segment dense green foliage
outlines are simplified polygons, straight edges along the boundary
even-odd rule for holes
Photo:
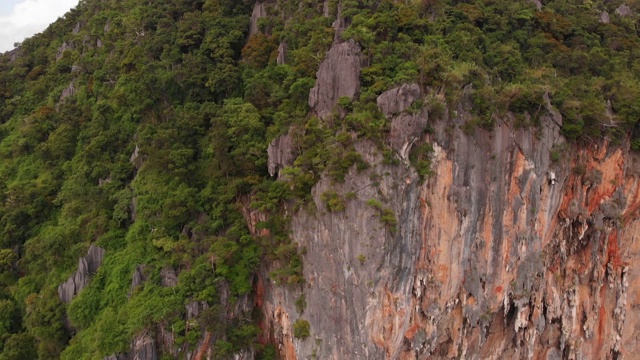
[[[351,167],[361,171],[368,166],[353,147],[358,138],[368,138],[378,145],[389,162],[397,160],[384,141],[390,126],[374,102],[381,92],[404,82],[417,82],[431,98],[415,103],[410,112],[427,106],[431,119],[443,118],[468,94],[475,117],[462,130],[491,129],[496,121],[512,113],[518,126],[537,126],[546,109],[545,94],[564,117],[563,131],[567,138],[586,143],[606,136],[618,142],[631,133],[633,147],[640,150],[640,44],[638,38],[638,16],[615,16],[616,2],[564,0],[550,1],[539,12],[531,1],[483,0],[425,0],[421,1],[343,0],[341,13],[348,25],[341,38],[356,40],[363,48],[362,90],[356,99],[341,98],[338,105],[347,115],[325,124],[309,114],[307,99],[320,62],[334,39],[333,19],[338,11],[337,0],[329,1],[330,17],[322,16],[323,2],[283,0],[267,4],[270,17],[260,20],[261,33],[247,37],[253,1],[211,0],[86,0],[40,35],[24,41],[13,61],[8,54],[0,58],[0,359],[96,359],[127,350],[133,336],[162,327],[172,330],[178,347],[193,348],[204,331],[212,334],[217,356],[222,358],[254,343],[259,332],[255,313],[227,315],[236,302],[251,293],[256,269],[261,260],[280,265],[270,276],[281,285],[303,283],[300,250],[288,237],[287,220],[281,211],[283,201],[307,203],[313,186],[323,173],[339,183]],[[105,261],[88,286],[68,306],[59,300],[56,288],[71,275],[91,242],[106,249]],[[282,172],[288,182],[274,181],[266,172],[266,148],[270,141],[291,129],[297,156],[294,166]],[[259,239],[252,237],[241,211],[249,199],[268,219],[257,226],[270,234]],[[429,175],[431,146],[425,143],[414,148],[409,158],[423,178]],[[330,212],[342,212],[350,198],[329,190],[321,196]],[[396,230],[397,216],[376,199],[369,201],[391,233]],[[202,300],[210,306],[195,319],[185,321],[185,304]],[[180,274],[177,287],[161,287],[160,270],[171,267]],[[146,282],[132,290],[132,273],[143,263]],[[276,64],[277,46],[285,41],[289,50],[286,64]],[[300,319],[295,325],[296,338],[309,337],[309,322]],[[268,346],[261,351],[265,359],[275,357],[275,350]],[[612,16],[609,24],[598,21],[604,9]],[[639,1],[626,1],[636,15],[640,13]]]

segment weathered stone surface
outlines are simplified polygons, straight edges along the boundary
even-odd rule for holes
[[[64,52],[69,49],[73,49],[73,45],[66,42],[62,42],[64,43],[57,49],[56,60],[56,61],[60,60],[63,56]]]
[[[58,293],[59,297],[63,302],[68,303],[88,284],[91,276],[96,273],[103,260],[105,250],[97,246],[91,245],[86,256],[79,259],[79,263],[78,268],[75,274],[69,277],[67,281],[66,281],[58,287]]]
[[[344,353],[355,359],[548,359],[615,358],[640,351],[640,271],[632,265],[640,258],[640,244],[635,235],[640,232],[640,187],[638,158],[627,147],[612,147],[605,141],[586,148],[571,148],[561,134],[562,117],[549,103],[538,132],[513,127],[509,116],[498,121],[493,132],[477,129],[471,135],[460,130],[471,118],[467,101],[463,99],[459,107],[441,120],[430,123],[434,131],[424,137],[434,148],[431,167],[435,175],[422,184],[406,162],[396,165],[384,164],[377,148],[366,142],[358,143],[357,150],[371,166],[360,174],[353,167],[340,185],[323,178],[313,189],[314,212],[299,208],[292,218],[292,237],[303,249],[305,286],[297,289],[278,287],[266,277],[270,268],[265,264],[256,288],[256,302],[265,315],[264,330],[279,347],[283,359],[304,359],[314,354],[321,359],[341,359]],[[345,211],[331,213],[320,196],[331,189],[345,200]],[[395,232],[385,224],[369,199],[375,199],[396,216]],[[312,335],[304,341],[293,336],[293,325],[298,318],[309,321]],[[295,303],[304,293],[307,308],[299,315]],[[551,160],[551,150],[567,149],[559,159]],[[571,170],[579,165],[586,171],[577,173]]]
[[[134,270],[132,277],[132,282],[130,292],[129,291],[129,296],[131,296],[137,287],[143,285],[145,281],[146,283],[147,277],[145,273],[144,274],[145,266],[146,265],[138,265]]]
[[[622,17],[631,16],[633,16],[633,12],[629,6],[624,3],[618,7],[615,11],[616,14]]]
[[[17,60],[22,54],[21,48],[19,45],[18,47],[8,52],[9,56],[10,62],[13,62]]]
[[[178,278],[177,277],[174,269],[170,267],[163,267],[160,272],[161,282],[161,286],[166,287],[172,287],[176,286],[178,282]]]
[[[73,64],[71,68],[71,73],[77,73],[86,71],[81,67],[81,66]]]
[[[271,176],[279,175],[280,170],[293,164],[294,159],[293,148],[293,142],[291,132],[290,132],[273,140],[269,145],[267,150],[268,154],[268,171]]]
[[[325,17],[329,17],[330,15],[329,0],[324,0],[323,5],[323,16]]]
[[[423,109],[418,109],[413,113],[405,113],[415,101],[420,99],[422,95],[421,90],[417,84],[404,84],[399,87],[386,91],[377,98],[377,104],[379,108],[391,122],[391,129],[389,137],[389,143],[392,149],[396,150],[402,159],[407,159],[412,146],[423,134],[427,124],[427,112]]]
[[[611,20],[610,21],[610,16],[608,12],[607,11],[603,11],[600,16],[600,22],[605,24],[609,24]]]
[[[84,25],[79,22],[77,22],[72,31],[73,34],[76,35],[78,34],[83,26]]]
[[[267,17],[266,7],[265,9],[264,3],[260,2],[255,2],[249,26],[249,36],[259,33],[259,19]]]
[[[342,1],[339,1],[337,5],[337,9],[336,18],[332,24],[332,28],[333,27],[335,32],[334,35],[334,42],[338,42],[340,41],[342,32],[346,29],[348,25],[342,15]],[[328,11],[327,12],[327,17],[328,15]],[[327,9],[328,10],[328,6]]]
[[[419,114],[402,114],[392,119],[389,137],[389,143],[392,149],[393,149],[399,154],[402,159],[408,159],[412,147],[420,138],[424,134],[427,123],[426,109]]]
[[[185,305],[186,312],[187,316],[187,319],[194,319],[198,317],[201,311],[208,308],[208,304],[204,301],[194,301]]]
[[[140,149],[138,145],[137,143],[130,157],[129,162],[135,166],[136,170],[139,170],[142,166],[142,158],[140,158]]]
[[[102,48],[104,45],[102,41],[100,40],[102,39],[97,39],[96,43],[96,47],[98,48]]]
[[[422,92],[420,88],[417,84],[404,84],[400,86],[387,91],[378,96],[377,101],[377,106],[385,115],[389,119],[405,111],[417,100],[422,96]]]
[[[129,359],[142,360],[156,360],[158,359],[156,347],[156,342],[154,338],[148,335],[144,334],[135,338],[132,344],[131,352],[129,354]]]
[[[288,48],[286,41],[282,41],[284,42],[281,42],[278,48],[277,63],[279,65],[287,64],[286,63]]]
[[[307,284],[304,291],[308,308],[300,317],[295,308],[295,301],[300,295],[300,291],[286,291],[263,279],[259,286],[265,288],[262,308],[270,322],[266,325],[273,328],[287,359],[304,358],[313,352],[321,359],[340,358],[340,354],[349,354],[354,359],[371,359],[384,358],[384,350],[376,345],[367,329],[370,325],[367,315],[375,301],[372,292],[378,285],[384,286],[404,282],[410,292],[411,285],[406,276],[412,264],[402,259],[403,249],[401,245],[410,239],[415,229],[407,228],[395,232],[380,221],[380,210],[366,203],[371,199],[377,199],[401,221],[414,212],[419,191],[416,172],[404,165],[383,165],[381,155],[373,143],[364,142],[356,144],[356,149],[373,167],[359,174],[354,167],[347,174],[345,183],[337,186],[328,178],[323,178],[313,189],[314,202],[317,209],[315,214],[299,211],[293,219],[292,228],[292,238],[308,251],[304,258],[304,274]],[[346,211],[331,213],[321,199],[322,192],[335,189],[341,197],[346,198],[347,193],[352,192],[356,195],[346,202]],[[301,340],[293,338],[292,325],[299,318],[310,321],[312,333],[310,340]],[[380,284],[380,269],[394,269],[406,275],[392,279],[385,277],[384,284]],[[416,201],[402,201],[410,197]]]
[[[311,90],[309,98],[309,104],[313,111],[323,120],[328,120],[335,110],[338,101],[340,97],[345,97],[352,98],[358,93],[360,81],[359,78],[361,65],[360,64],[360,46],[352,40],[341,43],[334,43],[327,54],[326,58],[321,64],[317,74],[316,86]]]
[[[59,100],[60,102],[76,94],[76,90],[74,82],[72,81],[62,92]]]
[[[82,45],[84,49],[93,47],[94,42],[89,34],[86,34],[83,38]]]

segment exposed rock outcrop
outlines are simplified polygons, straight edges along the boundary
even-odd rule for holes
[[[340,358],[341,354],[352,354],[354,359],[369,359],[384,358],[384,350],[373,342],[367,330],[371,324],[367,318],[373,304],[373,292],[379,285],[384,287],[392,284],[379,284],[379,269],[388,269],[380,265],[386,262],[393,262],[395,271],[406,274],[395,279],[385,278],[385,282],[404,283],[410,293],[410,287],[407,277],[413,264],[404,260],[404,244],[408,243],[416,229],[409,227],[394,229],[393,224],[385,223],[380,216],[381,210],[368,203],[378,201],[401,223],[406,223],[406,218],[417,212],[419,188],[417,174],[407,165],[384,165],[382,156],[373,143],[366,141],[356,144],[356,149],[372,167],[360,173],[353,167],[347,175],[345,183],[337,186],[328,178],[324,178],[314,187],[313,196],[317,210],[315,214],[300,211],[294,216],[292,226],[292,238],[310,254],[304,257],[304,274],[308,284],[303,288],[308,309],[301,315],[296,312],[295,301],[300,295],[300,291],[290,291],[274,286],[264,279],[261,286],[265,287],[262,309],[270,320],[266,325],[273,328],[287,359],[302,358],[314,352],[319,358]],[[346,193],[353,193],[343,212],[329,212],[320,195],[329,190],[336,190],[341,197],[346,198]],[[312,336],[307,341],[293,338],[292,325],[298,319],[308,320],[311,324]]]
[[[138,145],[137,143],[129,159],[129,162],[135,166],[136,170],[139,170],[142,166],[142,158],[140,158],[140,149]]]
[[[72,31],[72,34],[76,35],[79,34],[80,30],[84,27],[84,23],[78,22],[77,22]]]
[[[57,49],[56,60],[56,61],[60,61],[58,60],[62,59],[63,55],[66,50],[73,49],[73,44],[67,43],[68,42],[63,42],[63,44]]]
[[[177,285],[178,281],[178,279],[176,273],[174,269],[170,267],[163,267],[160,272],[160,276],[161,286],[166,287],[173,287]]]
[[[73,96],[76,94],[76,90],[74,82],[73,81],[63,90],[59,99],[59,102],[61,102],[68,98]]]
[[[411,112],[407,112],[416,101],[421,100],[422,92],[417,84],[406,84],[399,87],[386,91],[377,98],[377,103],[379,108],[391,122],[391,130],[389,136],[389,145],[399,154],[402,159],[408,159],[412,145],[422,136],[427,125],[428,118],[426,109],[421,106],[412,110]]]
[[[342,1],[338,1],[337,6],[336,17],[332,25],[335,32],[334,35],[334,41],[336,42],[340,41],[342,32],[346,29],[348,25],[342,15]],[[327,5],[327,10],[326,14],[327,18],[329,16],[328,7]]]
[[[600,22],[605,24],[609,24],[611,22],[609,13],[607,11],[603,11],[600,16]]]
[[[197,318],[201,311],[207,308],[208,308],[208,306],[206,302],[202,301],[194,301],[185,305],[187,319],[192,319]]]
[[[288,48],[286,41],[284,41],[279,44],[278,51],[277,59],[276,60],[278,65],[282,65],[286,63]]]
[[[8,52],[9,56],[10,62],[14,62],[15,61],[22,55],[21,47],[19,46],[14,49]]]
[[[102,263],[105,252],[105,250],[97,246],[91,245],[86,256],[79,259],[78,268],[74,275],[70,276],[67,281],[58,286],[58,293],[59,297],[63,302],[68,303],[90,282],[91,275],[95,274]]]
[[[631,16],[633,16],[633,12],[629,6],[625,3],[624,3],[618,7],[615,11],[616,14],[622,17]]]
[[[323,16],[325,17],[329,17],[330,15],[329,0],[324,0],[323,5]]]
[[[129,359],[142,360],[157,360],[158,356],[156,348],[156,342],[154,338],[146,334],[144,334],[135,338],[132,344],[132,349],[129,355]]]
[[[290,132],[273,140],[269,145],[267,150],[268,152],[268,171],[271,176],[279,175],[280,170],[293,164],[294,159],[293,150],[293,140]]]
[[[387,91],[378,96],[377,101],[378,108],[384,113],[387,118],[391,118],[405,111],[417,100],[422,96],[422,92],[420,88],[417,84],[405,84]]]
[[[147,279],[147,277],[144,271],[145,271],[145,265],[138,265],[135,269],[132,276],[132,281],[131,288],[129,294],[129,296],[133,296],[132,295],[136,289],[137,288],[145,283]]]
[[[322,359],[340,359],[346,353],[354,359],[386,358],[391,359],[554,359],[615,358],[639,352],[640,313],[640,271],[632,266],[640,256],[640,243],[635,238],[640,228],[640,175],[637,171],[638,155],[629,152],[628,147],[611,147],[606,141],[586,148],[571,147],[560,133],[562,118],[550,104],[535,135],[530,129],[515,129],[509,114],[490,131],[478,129],[471,135],[460,130],[472,117],[463,101],[453,114],[429,124],[433,131],[419,139],[433,144],[432,171],[436,174],[421,184],[414,170],[405,162],[398,165],[385,164],[374,145],[361,141],[355,148],[371,166],[361,173],[352,168],[341,185],[324,178],[313,188],[314,211],[299,209],[292,218],[292,237],[303,249],[305,287],[292,290],[277,286],[263,276],[257,285],[258,303],[266,317],[263,326],[285,359],[305,359],[313,354]],[[381,110],[394,119],[411,105],[410,91],[398,87],[380,99]],[[320,196],[331,189],[345,200],[345,211],[330,212]],[[299,318],[310,322],[311,337],[296,340],[292,326]],[[301,315],[295,305],[303,293],[307,307]],[[394,215],[397,223],[380,215],[377,206]],[[413,132],[397,132],[398,141],[408,141]],[[560,158],[550,158],[551,151],[562,151]],[[394,92],[399,100],[388,99]]]
[[[357,94],[360,84],[360,46],[352,40],[340,43],[334,43],[327,54],[326,58],[321,64],[317,74],[316,86],[311,90],[309,98],[309,104],[313,111],[323,120],[329,120],[330,116],[337,110],[336,107],[338,100],[342,97],[352,98]]]
[[[259,20],[262,18],[266,18],[267,14],[265,6],[263,2],[255,2],[249,26],[249,37],[259,32]]]

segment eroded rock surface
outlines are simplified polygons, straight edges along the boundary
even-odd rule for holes
[[[76,94],[76,90],[74,82],[72,81],[63,91],[61,94],[59,101],[60,102]]]
[[[57,49],[56,60],[57,61],[58,61],[62,58],[65,51],[74,48],[73,44],[67,43],[68,42],[63,42],[63,44]]]
[[[412,104],[422,96],[422,92],[420,88],[417,84],[405,84],[387,91],[378,96],[377,101],[378,108],[384,113],[386,117],[391,118],[409,109]]]
[[[391,120],[391,130],[389,136],[389,145],[399,154],[402,159],[408,159],[411,148],[416,141],[422,136],[427,125],[428,115],[426,110],[421,106],[411,109],[412,105],[416,105],[416,101],[421,101],[422,92],[417,84],[406,84],[399,87],[386,91],[377,98],[377,104],[379,108],[387,118]]]
[[[131,288],[129,294],[129,296],[133,296],[132,295],[137,288],[145,283],[147,279],[147,275],[145,273],[145,265],[138,265],[134,270],[132,277],[132,281]]]
[[[314,353],[320,358],[341,358],[342,354],[349,354],[355,359],[375,359],[384,357],[384,349],[376,345],[367,329],[371,326],[369,315],[372,305],[378,301],[378,295],[373,292],[378,285],[385,289],[406,286],[407,292],[411,290],[411,282],[405,277],[411,272],[412,262],[404,256],[405,246],[416,230],[410,226],[394,229],[394,225],[381,221],[381,211],[388,210],[401,222],[416,224],[406,219],[417,214],[419,187],[417,174],[406,165],[383,165],[381,153],[373,143],[366,141],[357,144],[356,149],[372,167],[360,173],[354,168],[347,174],[345,182],[337,188],[329,178],[323,178],[313,190],[314,203],[318,210],[313,214],[300,210],[293,219],[292,236],[310,255],[305,257],[304,275],[307,280],[304,290],[307,306],[303,314],[299,315],[294,304],[301,291],[291,291],[278,287],[263,279],[259,287],[265,288],[263,298],[259,300],[269,322],[264,325],[276,329],[275,336],[287,358],[303,358],[308,354]],[[340,197],[347,198],[347,192],[351,194],[344,211],[331,212],[321,199],[323,192],[336,189]],[[298,318],[308,320],[312,325],[312,334],[309,340],[296,340],[292,333],[292,326]],[[390,269],[403,273],[400,277],[382,277]],[[373,201],[381,203],[381,208],[368,204]]]
[[[178,279],[176,273],[174,269],[170,267],[163,267],[160,272],[160,276],[161,286],[166,287],[172,287],[177,285],[178,281]]]
[[[293,149],[293,142],[291,132],[290,132],[273,140],[269,145],[267,150],[268,154],[268,170],[270,175],[274,176],[284,168],[292,165],[294,160]]]
[[[276,60],[278,65],[282,65],[286,63],[288,48],[286,41],[284,41],[279,44],[278,51],[277,59]]]
[[[340,97],[345,97],[352,98],[358,93],[360,82],[359,78],[360,72],[360,46],[352,40],[340,43],[334,43],[327,54],[326,58],[321,64],[317,74],[316,86],[311,91],[309,97],[309,104],[313,111],[323,120],[328,120],[333,113],[337,110],[337,103]]]
[[[624,3],[618,7],[615,11],[616,14],[622,17],[631,16],[633,15],[633,12],[629,6],[625,3]]]
[[[142,360],[157,360],[158,356],[156,348],[156,342],[154,338],[148,335],[144,334],[135,338],[132,344],[132,349],[129,355],[129,359]]]
[[[432,170],[435,174],[422,184],[409,164],[385,165],[376,146],[365,141],[358,144],[356,149],[371,166],[360,174],[352,167],[344,183],[336,184],[324,178],[313,188],[314,211],[298,210],[292,218],[292,237],[303,249],[305,286],[295,289],[278,286],[268,279],[266,268],[257,286],[257,303],[265,315],[264,327],[284,359],[304,359],[314,355],[323,359],[341,359],[347,353],[354,359],[551,359],[616,358],[639,352],[640,316],[640,272],[634,265],[640,257],[640,242],[636,239],[640,226],[637,212],[640,207],[640,180],[637,156],[624,147],[614,147],[605,142],[582,149],[566,143],[559,130],[563,119],[550,104],[538,130],[513,128],[510,114],[496,123],[494,131],[477,130],[471,135],[460,130],[472,117],[463,100],[457,111],[430,125],[433,131],[416,139],[433,145]],[[320,195],[332,190],[345,200],[345,211],[330,212]],[[392,117],[411,105],[396,88],[398,110],[383,98],[381,110]],[[299,318],[310,322],[311,337],[296,340],[292,327]],[[375,205],[393,212],[398,224],[383,221]],[[303,293],[307,306],[301,314],[295,305]],[[397,138],[406,141],[413,135],[399,133]]]
[[[70,276],[67,281],[58,286],[58,293],[59,297],[63,302],[68,303],[88,284],[92,275],[95,274],[102,263],[105,252],[105,250],[97,246],[91,245],[86,256],[79,259],[78,268],[74,275]]]
[[[249,32],[249,36],[259,33],[259,19],[264,18],[268,15],[267,14],[265,6],[263,2],[256,2],[253,9],[252,15],[250,21]]]

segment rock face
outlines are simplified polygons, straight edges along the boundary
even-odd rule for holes
[[[156,360],[158,359],[155,339],[145,334],[146,335],[141,335],[135,338],[132,344],[132,349],[129,355],[129,359],[144,360]]]
[[[425,109],[417,108],[410,112],[406,112],[417,100],[421,100],[422,92],[417,84],[405,85],[386,91],[377,98],[377,104],[379,108],[391,122],[391,129],[389,137],[389,145],[399,154],[402,159],[408,159],[412,145],[422,136],[427,125],[428,115]]]
[[[161,269],[160,274],[161,282],[161,286],[166,287],[172,287],[177,285],[178,281],[178,279],[174,269],[170,267],[166,267]]]
[[[259,25],[258,23],[259,19],[267,17],[266,9],[263,2],[256,2],[253,9],[252,15],[250,21],[249,32],[249,36],[259,33]]]
[[[286,41],[284,41],[279,44],[278,51],[277,59],[276,60],[278,65],[282,65],[286,63],[288,48]]]
[[[146,274],[145,273],[145,265],[137,265],[132,276],[132,281],[131,288],[128,296],[132,296],[135,290],[146,282],[147,278]]]
[[[326,58],[321,64],[317,74],[317,79],[315,87],[311,90],[309,98],[309,104],[313,111],[323,120],[328,120],[336,109],[339,98],[344,97],[352,98],[358,93],[360,81],[359,79],[360,71],[360,46],[352,40],[340,43],[334,43],[327,54]]]
[[[345,183],[336,188],[329,178],[322,179],[313,190],[313,197],[317,209],[314,215],[301,210],[293,217],[292,236],[308,252],[304,259],[304,275],[307,282],[304,291],[307,307],[301,315],[296,310],[295,301],[302,293],[298,291],[288,291],[265,281],[260,285],[265,287],[262,309],[269,320],[265,325],[275,329],[275,335],[287,359],[304,358],[313,352],[321,359],[339,359],[344,354],[352,354],[354,359],[376,359],[384,357],[384,349],[375,344],[368,330],[372,324],[369,317],[377,286],[394,288],[403,282],[407,292],[411,291],[411,281],[405,277],[410,274],[413,264],[404,257],[405,246],[416,230],[410,226],[394,229],[392,225],[381,222],[381,210],[388,209],[401,223],[417,212],[419,190],[416,173],[407,166],[383,164],[382,156],[373,143],[365,141],[356,145],[356,149],[371,166],[368,170],[358,173],[354,167],[347,175]],[[339,212],[329,212],[321,198],[322,193],[331,189],[336,190],[341,197],[346,198],[346,193],[355,193],[354,197],[346,203],[346,210]],[[311,338],[302,341],[293,337],[292,326],[298,318],[310,321],[312,332]],[[404,275],[384,280],[384,284],[380,282],[379,271],[386,272],[392,269],[381,265],[390,262],[395,264],[394,270]],[[371,205],[375,201],[381,202],[381,209]],[[380,187],[374,186],[373,182],[380,182]]]
[[[257,303],[265,315],[264,332],[277,344],[283,359],[341,359],[347,353],[354,359],[551,359],[616,358],[639,352],[640,320],[640,270],[634,266],[640,256],[640,242],[636,240],[640,227],[640,158],[625,147],[614,147],[605,142],[582,149],[566,143],[560,132],[561,116],[550,104],[538,130],[511,128],[510,115],[498,123],[493,131],[477,130],[471,136],[459,130],[471,117],[463,100],[459,108],[443,119],[429,124],[433,131],[414,140],[432,143],[432,176],[422,183],[407,161],[396,165],[385,164],[374,144],[363,141],[355,148],[371,166],[360,174],[353,167],[340,185],[323,178],[313,189],[314,212],[300,209],[292,216],[292,237],[303,249],[305,286],[293,289],[273,284],[264,271],[257,284]],[[395,120],[421,94],[408,85],[383,94],[378,101],[381,111]],[[320,197],[329,189],[345,199],[345,211],[331,212]],[[298,320],[309,321],[311,335],[305,339],[295,339],[293,325]],[[415,132],[394,132],[395,144],[406,143]],[[307,306],[301,314],[295,303],[303,294]],[[427,123],[426,112],[413,115],[421,121]],[[380,214],[393,214],[396,224]]]
[[[67,98],[74,96],[76,94],[76,90],[74,82],[72,81],[63,91],[61,94],[59,101],[60,102],[61,102]]]
[[[420,87],[416,84],[404,84],[399,87],[389,90],[381,94],[377,99],[377,107],[383,112],[387,118],[391,118],[405,111],[417,100],[421,99],[422,93]]]
[[[62,59],[64,52],[69,49],[74,49],[73,44],[69,44],[66,42],[65,42],[57,49],[56,60],[56,61],[60,61],[58,60]]]
[[[631,16],[633,15],[633,12],[629,6],[624,3],[618,7],[615,11],[616,14],[622,17]]]
[[[273,176],[282,169],[293,164],[294,157],[292,152],[293,140],[290,132],[273,140],[269,145],[267,150],[268,152],[268,170],[270,175]]]
[[[95,274],[102,263],[105,251],[105,250],[99,247],[91,245],[86,256],[79,259],[79,263],[78,268],[75,274],[69,277],[67,281],[58,286],[58,293],[59,297],[64,303],[70,303],[74,296],[78,294],[89,282],[91,275]]]

